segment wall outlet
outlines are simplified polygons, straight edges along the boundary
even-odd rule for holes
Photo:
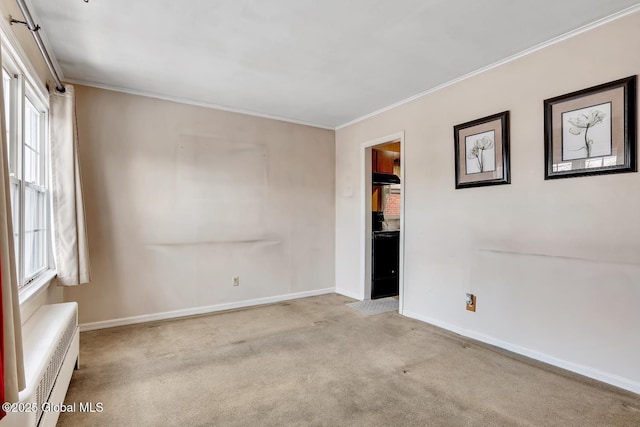
[[[467,293],[466,296],[466,310],[474,312],[476,311],[476,296],[472,294]]]
[[[235,276],[234,278],[233,276],[233,286],[238,286],[240,285],[239,276]]]

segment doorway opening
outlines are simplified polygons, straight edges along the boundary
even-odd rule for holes
[[[403,157],[404,131],[363,143],[361,153],[363,175],[361,221],[362,225],[361,264],[361,289],[364,300],[387,298],[398,298],[398,310],[401,315],[403,311],[404,251],[404,200],[405,178]]]

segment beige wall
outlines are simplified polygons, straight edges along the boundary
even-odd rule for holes
[[[87,87],[76,87],[81,157],[93,281],[90,285],[65,290],[65,300],[79,302],[80,323],[96,322],[324,289],[334,288],[334,196],[335,176],[333,131]],[[240,287],[232,287],[233,276],[240,276]]]
[[[349,189],[360,189],[362,142],[405,130],[405,266],[404,303],[405,313],[617,384],[640,392],[639,356],[640,302],[640,196],[640,174],[635,173],[544,181],[543,99],[639,73],[640,69],[640,13],[635,13],[445,88],[377,116],[336,131],[337,184],[336,189],[336,287],[349,296],[361,294],[360,273],[360,192]],[[453,126],[505,110],[511,110],[511,185],[454,190]],[[477,313],[465,311],[465,292],[477,294]]]

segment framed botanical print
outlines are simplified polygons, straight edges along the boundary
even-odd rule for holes
[[[506,184],[510,183],[509,130],[509,110],[497,114],[454,126],[455,178],[455,189],[483,186]]]
[[[636,75],[549,99],[544,101],[545,149],[545,179],[550,179],[637,171],[636,138]]]

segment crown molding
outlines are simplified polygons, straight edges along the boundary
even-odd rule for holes
[[[640,11],[640,4],[625,9],[616,13],[583,26],[539,44],[508,57],[436,86],[372,112],[343,124],[335,127],[336,131],[376,116],[448,87],[483,73],[511,62],[558,43],[574,37],[578,35],[621,18]]]
[[[44,31],[41,31],[41,36],[52,60],[54,67],[63,81],[97,88],[184,104],[230,112],[307,126],[336,131],[376,116],[453,85],[548,47],[626,16],[640,11],[640,3],[606,17],[593,22],[503,59],[399,101],[338,126],[325,125],[291,118],[212,103],[177,97],[112,85],[99,83],[78,79],[69,79],[65,77],[55,55],[50,48],[51,44]],[[30,83],[44,93],[47,93],[46,85],[34,76],[38,76],[26,53],[13,32],[12,27],[7,19],[0,19],[0,27],[3,37],[7,39],[9,46],[9,51],[31,76]],[[25,0],[35,20],[39,20],[31,8],[31,0]]]
[[[65,79],[64,81],[70,83],[106,90],[167,101],[218,110],[246,115],[289,123],[329,130],[335,130],[334,126],[328,126],[281,116],[257,112],[240,108],[231,107],[218,104],[192,100],[187,98],[177,97],[123,87],[99,83],[78,79]]]

